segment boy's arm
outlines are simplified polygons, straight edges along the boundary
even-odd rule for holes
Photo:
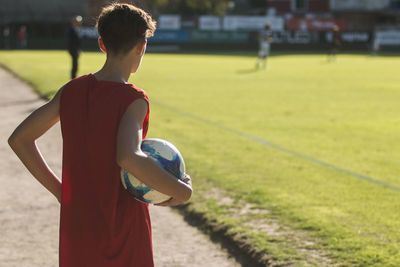
[[[142,123],[146,115],[148,107],[146,101],[142,99],[137,99],[127,109],[120,122],[117,139],[117,161],[121,168],[122,168],[129,172],[148,186],[175,199],[174,205],[182,204],[191,198],[192,190],[191,186],[177,179],[162,168],[153,160],[141,151],[142,133]]]
[[[59,121],[59,109],[60,89],[50,102],[48,102],[36,110],[31,114],[17,127],[9,138],[8,143],[19,158],[26,167],[37,180],[61,202],[61,182],[47,164],[36,145],[36,140],[55,124]]]

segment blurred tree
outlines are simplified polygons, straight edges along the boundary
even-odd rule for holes
[[[169,0],[148,0],[144,1],[139,1],[139,6],[140,6],[145,9],[145,10],[150,11],[153,16],[158,16],[161,8],[168,5]]]

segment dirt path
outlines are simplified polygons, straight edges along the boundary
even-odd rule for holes
[[[0,266],[36,267],[58,266],[58,234],[59,206],[56,200],[32,178],[7,145],[7,139],[13,129],[32,111],[43,103],[31,90],[27,85],[0,68],[0,155],[1,159],[0,164]],[[155,262],[157,267],[178,267],[183,266],[200,267],[230,267],[241,266],[234,259],[217,244],[212,243],[208,237],[195,228],[188,225],[179,214],[169,208],[156,207],[152,206],[151,211]],[[59,176],[61,171],[61,140],[59,124],[42,137],[38,142],[41,150],[50,165]]]

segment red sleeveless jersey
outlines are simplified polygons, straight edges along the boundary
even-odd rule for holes
[[[130,84],[106,81],[97,81],[94,75],[90,74],[70,81],[62,90],[60,101],[60,117],[63,142],[62,193],[60,223],[60,236],[59,259],[61,267],[129,267],[133,266],[142,267],[154,266],[153,262],[150,218],[147,204],[140,203],[128,194],[123,187],[120,180],[120,168],[116,161],[116,153],[117,133],[120,121],[128,106],[137,99],[145,99],[148,103],[148,98],[144,91],[136,88]],[[149,110],[143,122],[143,139],[146,135],[148,127]]]

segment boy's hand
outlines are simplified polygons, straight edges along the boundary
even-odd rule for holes
[[[158,206],[176,206],[186,203],[173,198],[170,198],[170,199],[164,202],[157,204],[154,205]],[[183,182],[190,186],[191,189],[192,187],[192,185],[190,176],[187,174],[185,174],[183,180]]]
[[[188,174],[185,173],[184,175],[183,182],[190,186],[192,189],[192,185],[191,178]]]

